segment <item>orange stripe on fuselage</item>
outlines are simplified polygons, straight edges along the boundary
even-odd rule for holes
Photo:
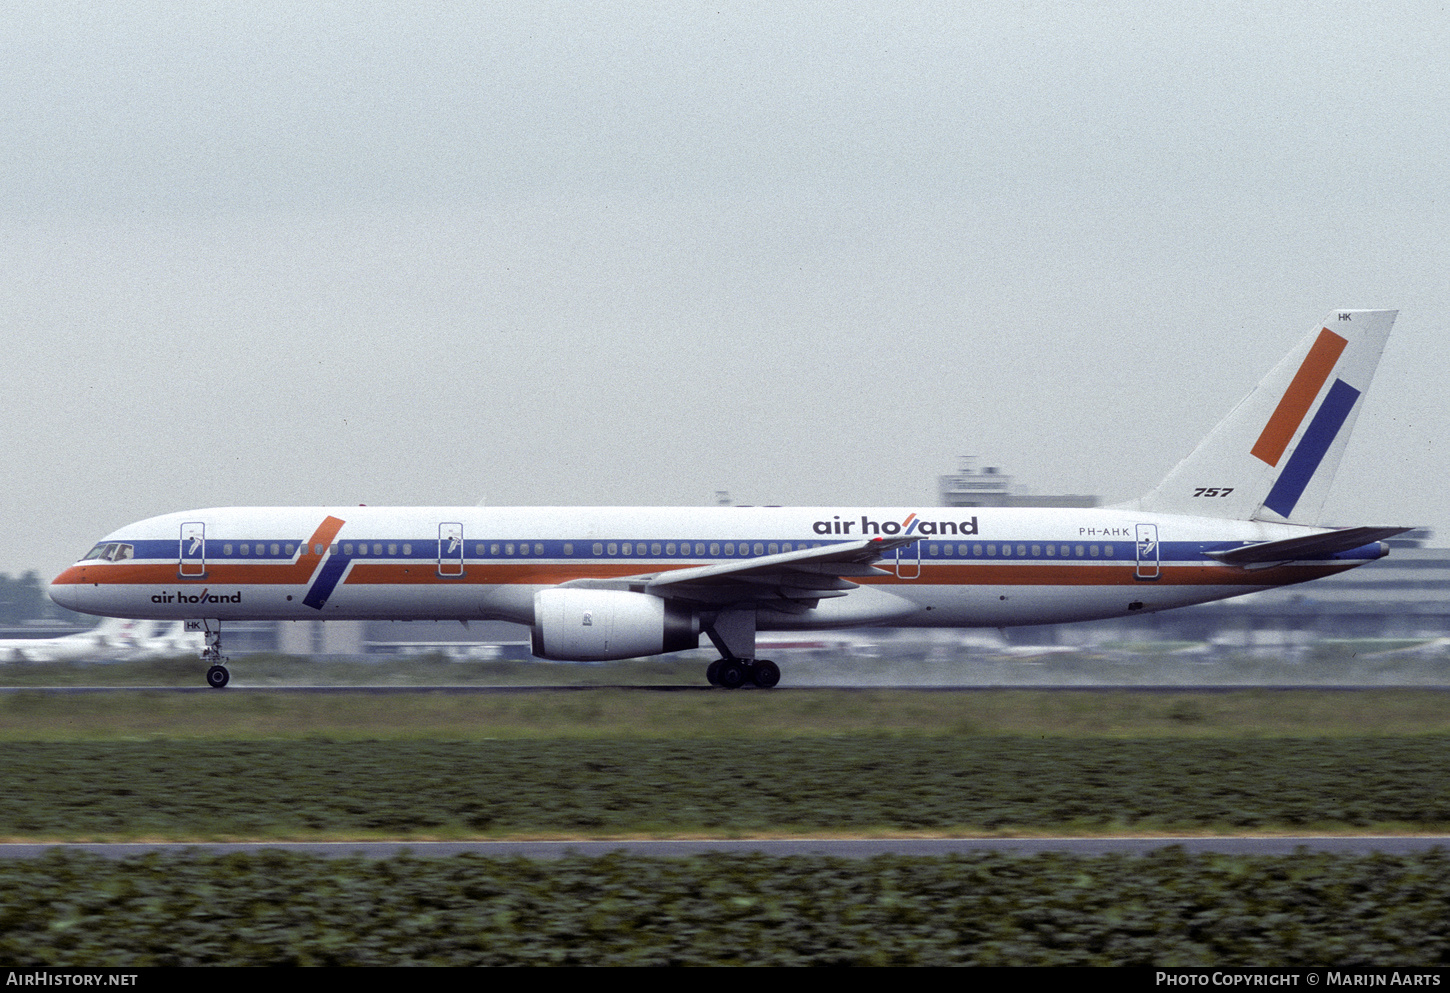
[[[73,565],[52,582],[57,585],[95,584],[100,585],[130,585],[216,582],[225,585],[303,585],[309,582],[325,555],[327,549],[345,524],[343,520],[328,515],[315,531],[296,559],[288,563],[228,563],[207,562],[205,574],[198,576],[181,576],[176,562],[158,563],[98,563]],[[323,546],[323,554],[318,554],[313,549],[318,545]]]
[[[1138,580],[1135,561],[1124,560],[1114,563],[922,563],[919,577],[904,580],[892,575],[853,578],[856,583],[907,589],[914,586],[1184,586],[1217,585],[1273,586],[1299,583],[1344,571],[1359,563],[1283,566],[1249,571],[1217,564],[1191,565],[1162,564],[1158,580]],[[440,576],[436,564],[367,562],[354,561],[342,584],[350,586],[552,586],[579,579],[607,579],[673,571],[663,563],[635,562],[466,562],[463,576]],[[308,556],[288,565],[229,564],[209,566],[205,582],[220,586],[301,585],[309,580],[321,559],[309,550]],[[55,583],[94,583],[100,585],[166,585],[204,580],[178,577],[176,563],[106,564],[84,568],[91,574],[81,577],[82,566],[74,566],[56,579]],[[309,545],[328,544],[343,524],[339,520],[329,533],[320,528]],[[674,568],[693,568],[705,563],[695,563]]]

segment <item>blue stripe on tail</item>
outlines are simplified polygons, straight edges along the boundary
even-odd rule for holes
[[[1362,393],[1337,378],[1263,504],[1288,519]]]

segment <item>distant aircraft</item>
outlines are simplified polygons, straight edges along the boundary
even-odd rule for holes
[[[178,656],[203,651],[205,647],[204,633],[198,632],[190,632],[186,630],[186,622],[178,620],[166,625],[153,633],[138,637],[136,644],[136,657],[149,657]]]
[[[50,595],[65,608],[104,615],[193,621],[206,630],[207,680],[215,688],[228,682],[219,629],[225,620],[374,619],[498,619],[531,626],[533,654],[561,661],[599,661],[696,649],[703,633],[721,654],[705,671],[712,685],[774,687],[781,675],[775,662],[755,658],[756,630],[808,630],[875,625],[903,627],[993,627],[1061,623],[1150,613],[1333,575],[1387,554],[1383,540],[1406,527],[1319,527],[1319,513],[1396,314],[1395,310],[1335,311],[1303,340],[1155,490],[1126,505],[1097,509],[782,507],[635,508],[229,508],[186,511],[128,525],[107,536],[52,582]]]
[[[142,627],[150,627],[150,622],[142,622],[129,619],[107,618],[90,630],[60,637],[33,639],[0,639],[0,662],[51,662],[120,659],[132,655],[136,650]]]

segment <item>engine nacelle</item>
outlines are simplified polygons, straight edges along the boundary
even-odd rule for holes
[[[559,661],[600,661],[632,658],[698,648],[700,624],[697,614],[659,598],[645,594],[624,591],[554,588],[536,592],[534,603],[534,622],[531,639],[534,656]]]

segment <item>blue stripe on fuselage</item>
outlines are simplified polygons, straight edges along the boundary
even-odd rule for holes
[[[342,555],[331,555],[324,561],[304,599],[304,604],[320,611],[341,580],[351,559]]]

